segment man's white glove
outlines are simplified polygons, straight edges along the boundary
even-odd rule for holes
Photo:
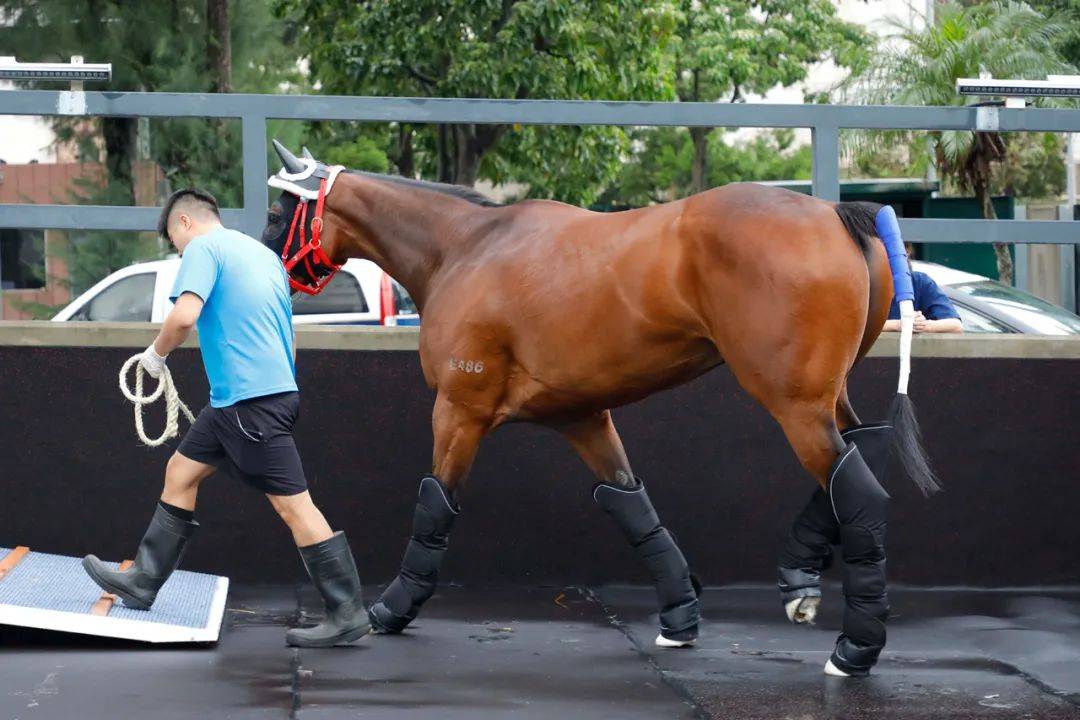
[[[159,378],[164,370],[166,361],[166,356],[162,356],[157,353],[153,343],[142,353],[139,365],[153,378]]]

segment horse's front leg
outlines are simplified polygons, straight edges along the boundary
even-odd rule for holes
[[[699,617],[698,590],[692,578],[687,563],[674,538],[661,523],[643,484],[634,476],[621,441],[615,429],[608,411],[575,422],[557,426],[601,482],[593,490],[594,499],[616,523],[649,571],[656,588],[659,611],[660,632],[655,641],[658,647],[684,647],[693,644],[697,637]]]
[[[403,557],[399,574],[370,608],[369,615],[372,627],[377,633],[400,633],[417,615],[420,608],[435,591],[440,566],[447,547],[449,533],[460,510],[455,497],[456,491],[467,475],[474,459],[480,442],[490,427],[489,416],[478,414],[475,408],[456,405],[439,393],[433,415],[434,446],[433,473],[422,478],[412,526],[412,534]]]

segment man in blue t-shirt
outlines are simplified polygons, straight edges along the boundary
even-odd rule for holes
[[[914,333],[962,333],[962,323],[954,306],[932,278],[925,273],[912,270],[912,277],[914,293],[914,308],[916,312],[914,324]],[[900,332],[900,315],[898,303],[894,296],[883,331]],[[905,245],[909,256],[911,252],[911,245]]]
[[[222,470],[265,494],[291,531],[308,572],[326,604],[326,619],[316,627],[290,630],[285,638],[290,645],[317,647],[351,642],[370,631],[357,570],[344,532],[334,533],[312,500],[292,434],[300,406],[296,381],[291,299],[281,259],[259,241],[222,226],[216,201],[208,192],[192,188],[175,192],[164,206],[158,232],[175,246],[183,258],[170,298],[175,303],[154,342],[143,353],[140,364],[154,379],[161,376],[168,354],[183,343],[194,326],[198,329],[203,362],[210,385],[210,400],[167,463],[163,493],[130,570],[113,570],[91,554],[84,559],[85,571],[104,589],[119,596],[129,608],[149,609],[195,531],[194,511],[199,484],[216,470]]]

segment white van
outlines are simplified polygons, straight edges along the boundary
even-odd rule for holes
[[[415,305],[404,289],[372,262],[350,258],[321,293],[315,296],[295,295],[293,301],[294,324],[419,325],[419,318]],[[168,296],[180,267],[180,258],[134,264],[112,273],[75,299],[52,318],[55,322],[80,321],[162,322],[172,306]],[[384,282],[390,286],[385,296],[392,299],[386,307],[382,301]]]

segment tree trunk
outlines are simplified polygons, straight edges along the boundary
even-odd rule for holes
[[[993,246],[1000,283],[1012,286],[1014,280],[1014,272],[1013,261],[1007,244],[999,243],[994,243]],[[997,220],[996,212],[993,206],[989,186],[988,179],[982,179],[974,183],[974,191],[984,219]]]
[[[693,160],[691,170],[691,195],[706,190],[707,176],[707,157],[708,145],[707,140],[712,128],[700,127],[691,127],[689,129],[693,144]]]
[[[438,124],[437,129],[437,181],[445,183],[453,183],[452,143],[452,139],[450,130],[451,126],[444,124]]]
[[[452,183],[472,187],[477,180],[482,159],[506,131],[509,126],[490,124],[479,125],[473,124],[452,125],[454,151],[453,176]]]
[[[475,127],[472,123],[464,125],[454,125],[455,155],[453,184],[473,186],[477,178],[482,154]]]
[[[228,0],[207,0],[207,21],[208,35],[207,48],[208,70],[212,79],[212,91],[224,93],[231,92],[231,50],[229,8]]]
[[[411,178],[415,178],[415,161],[413,143],[413,130],[412,126],[402,123],[398,123],[398,133],[397,152],[395,156],[394,161],[400,175]]]
[[[134,164],[136,157],[136,146],[137,118],[107,117],[102,119],[102,130],[105,146],[108,181],[124,189],[126,204],[135,205],[134,178]]]

